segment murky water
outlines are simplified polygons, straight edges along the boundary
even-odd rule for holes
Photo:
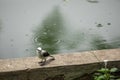
[[[116,48],[120,48],[120,25],[120,1],[118,0],[51,0],[53,1],[47,0],[0,0],[0,58],[13,58],[20,57],[35,56],[35,52],[36,48],[40,46],[48,51],[52,54],[61,53],[68,52],[66,53],[72,52],[94,50],[109,49]]]

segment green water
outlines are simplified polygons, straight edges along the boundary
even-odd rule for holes
[[[62,18],[62,15],[61,15],[58,7],[55,7],[53,11],[51,11],[53,12],[49,14],[43,21],[40,26],[38,26],[37,30],[35,30],[34,38],[35,42],[34,41],[36,48],[40,46],[41,47],[46,50],[52,53],[55,53],[58,49],[59,51],[59,44],[56,43],[61,39],[59,38],[63,35],[65,35],[65,31],[64,28],[65,30],[64,23],[64,22]]]

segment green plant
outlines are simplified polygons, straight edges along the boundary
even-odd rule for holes
[[[94,80],[116,80],[120,80],[120,79],[118,79],[118,77],[113,74],[119,70],[116,68],[110,68],[112,69],[105,68],[101,68],[101,69],[97,71],[94,75]]]
[[[111,69],[107,68],[107,60],[104,60],[105,66],[105,67],[98,70],[96,72],[94,75],[94,80],[120,80],[120,77],[117,76],[113,73],[116,73],[118,70],[118,68],[109,68]]]

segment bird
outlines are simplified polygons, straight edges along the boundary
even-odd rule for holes
[[[56,59],[52,56],[50,54],[48,51],[44,50],[40,47],[38,47],[36,51],[38,56],[39,59],[40,57],[41,61],[40,63],[45,64],[46,62],[47,57],[51,57],[53,61],[54,60]]]

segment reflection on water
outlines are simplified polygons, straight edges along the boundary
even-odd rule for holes
[[[48,15],[43,21],[40,26],[39,25],[36,31],[35,30],[35,35],[33,36],[34,38],[36,48],[40,46],[44,49],[52,53],[56,53],[54,52],[59,49],[59,45],[57,44],[59,41],[60,36],[63,35],[64,35],[65,30],[64,23],[62,16],[59,10],[59,7],[55,7],[51,14]]]
[[[113,46],[106,41],[108,40],[106,40],[100,36],[95,36],[92,38],[91,45],[91,49],[94,50],[109,49],[113,48]]]
[[[45,49],[51,53],[55,54],[56,53],[69,52],[78,51],[93,50],[110,49],[120,47],[116,45],[113,45],[113,43],[107,43],[109,42],[102,37],[102,36],[97,33],[93,35],[92,35],[88,33],[84,34],[84,31],[76,30],[74,30],[70,31],[70,29],[65,27],[64,22],[66,21],[64,21],[61,13],[60,12],[59,7],[55,7],[51,14],[48,15],[45,19],[40,26],[39,25],[36,31],[35,30],[35,35],[33,36],[34,38],[35,48],[40,47],[44,48]],[[101,24],[97,24],[97,27],[105,27]],[[107,23],[107,25],[111,25],[111,23]],[[91,37],[89,37],[86,36],[90,36]],[[87,38],[86,38],[84,37],[88,37]],[[119,38],[118,40],[120,40]]]
[[[120,3],[116,0],[85,0],[53,0],[53,2],[49,0],[33,0],[35,1],[29,0],[13,0],[13,2],[11,1],[0,1],[0,13],[1,11],[0,17],[1,21],[0,22],[0,58],[11,58],[22,57],[35,56],[35,51],[37,47],[41,47],[45,49],[51,53],[51,54],[68,52],[66,53],[72,52],[94,50],[108,49],[115,48],[120,48],[120,29],[119,25],[120,21],[120,11],[119,6],[120,8]],[[33,5],[35,6],[30,6]]]

